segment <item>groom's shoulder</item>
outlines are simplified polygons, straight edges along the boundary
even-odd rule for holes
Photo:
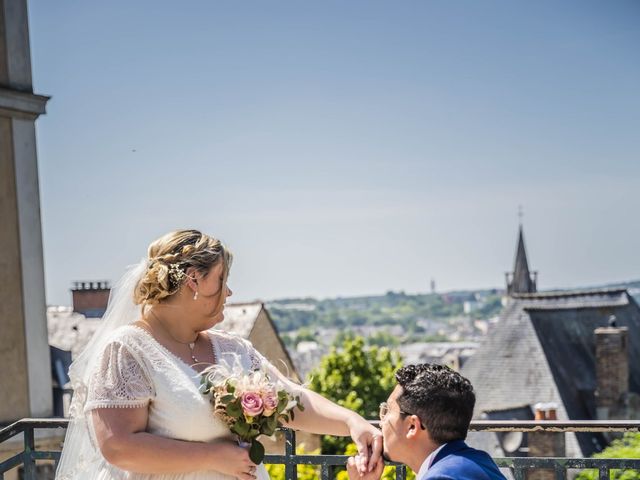
[[[436,461],[428,471],[425,480],[454,478],[458,479],[463,478],[472,478],[492,480],[505,478],[499,470],[492,458],[486,452],[467,446],[463,441],[458,444],[442,452],[444,456]]]

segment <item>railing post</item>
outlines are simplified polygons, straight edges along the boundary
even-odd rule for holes
[[[599,471],[599,480],[609,480],[609,468],[606,466],[600,466]]]
[[[561,464],[557,461],[554,466],[555,472],[555,480],[566,480],[567,476],[566,468]]]
[[[286,480],[297,480],[297,466],[293,458],[296,454],[296,440],[295,431],[291,429],[287,429],[285,432],[285,476]]]
[[[34,434],[34,429],[32,425],[26,425],[23,433],[24,437],[24,446],[23,459],[25,479],[28,480],[36,480],[36,466],[33,454],[35,449]]]
[[[323,464],[321,467],[321,480],[330,480],[330,467],[329,465]]]
[[[525,469],[522,464],[522,463],[519,458],[514,458],[513,461],[513,471],[514,479],[517,480],[525,480]]]

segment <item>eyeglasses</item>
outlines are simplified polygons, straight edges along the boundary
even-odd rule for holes
[[[389,406],[387,402],[382,402],[379,406],[379,415],[380,421],[384,421],[384,419],[389,412]],[[399,409],[399,413],[406,416],[409,415],[416,415]],[[420,425],[423,430],[427,428],[423,425],[423,424],[421,419],[420,421]],[[419,416],[418,417],[420,420]]]

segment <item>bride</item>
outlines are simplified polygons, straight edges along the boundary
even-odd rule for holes
[[[225,423],[213,415],[209,399],[200,393],[198,374],[208,365],[239,359],[246,372],[261,366],[267,368],[300,396],[305,407],[288,426],[313,433],[352,437],[365,461],[362,466],[363,472],[375,466],[380,458],[382,443],[379,431],[360,416],[331,402],[323,397],[286,379],[246,340],[212,328],[222,321],[225,301],[232,293],[226,284],[232,255],[219,240],[194,230],[180,230],[168,234],[153,242],[148,249],[148,258],[128,271],[113,290],[102,325],[86,348],[70,367],[74,395],[70,414],[71,418],[56,476],[58,480],[84,479],[183,480],[269,479],[264,466],[252,464],[246,449],[239,446]]]

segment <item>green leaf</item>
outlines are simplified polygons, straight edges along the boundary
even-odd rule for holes
[[[228,415],[235,418],[239,418],[242,414],[242,410],[240,406],[234,403],[230,403],[227,407],[226,411]]]
[[[277,419],[275,415],[273,415],[267,419],[267,425],[270,430],[274,430],[277,428],[278,424]]]
[[[235,433],[236,433],[242,437],[246,437],[248,434],[250,430],[250,426],[242,421],[237,421],[231,430]]]
[[[228,403],[234,400],[236,396],[229,394],[227,395],[222,396],[220,400],[225,403]]]
[[[253,463],[258,464],[262,463],[265,455],[265,449],[263,445],[257,440],[253,440],[249,452],[249,456]]]

